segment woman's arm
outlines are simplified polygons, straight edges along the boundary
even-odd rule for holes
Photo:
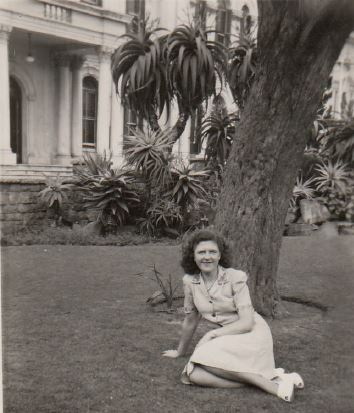
[[[210,340],[221,336],[228,335],[241,334],[249,332],[253,329],[254,323],[254,309],[250,306],[240,307],[238,314],[240,319],[236,321],[219,328],[210,331],[204,335],[197,345],[198,346]]]
[[[201,318],[200,314],[194,311],[193,312],[186,314],[182,327],[181,335],[179,343],[177,350],[168,350],[163,352],[163,356],[175,358],[185,355],[194,333],[198,325]]]

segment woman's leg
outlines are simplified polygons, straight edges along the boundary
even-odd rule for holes
[[[197,385],[207,387],[230,388],[237,388],[242,387],[246,384],[240,383],[234,380],[226,379],[214,374],[199,366],[195,366],[192,372],[189,376],[190,381]]]
[[[228,381],[232,381],[240,383],[247,383],[256,386],[269,393],[277,396],[278,386],[278,382],[267,379],[260,375],[254,373],[250,373],[236,372],[228,371],[217,368],[206,366],[202,366],[202,371],[203,369],[215,376]]]

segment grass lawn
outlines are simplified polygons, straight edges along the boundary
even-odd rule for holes
[[[11,413],[87,413],[91,412],[134,413],[256,413],[260,412],[323,413],[354,413],[354,249],[354,236],[341,236],[333,239],[320,239],[316,237],[284,238],[279,269],[279,286],[282,294],[321,304],[329,308],[326,312],[314,307],[288,302],[284,303],[290,315],[280,320],[268,320],[273,333],[277,366],[300,372],[305,381],[305,390],[297,392],[294,403],[290,404],[251,387],[234,390],[208,389],[182,385],[179,381],[179,375],[187,359],[169,359],[160,357],[162,350],[176,347],[182,319],[180,314],[156,313],[146,306],[145,299],[157,289],[151,280],[134,275],[154,262],[162,272],[171,273],[179,283],[183,274],[179,266],[179,246],[152,245],[117,247],[44,246],[4,247],[2,251],[2,291],[4,370],[4,413]],[[202,325],[198,328],[195,341],[201,336],[206,327]]]

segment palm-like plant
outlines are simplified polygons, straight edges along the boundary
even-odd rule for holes
[[[210,96],[215,93],[216,81],[218,76],[221,83],[226,69],[226,55],[224,46],[220,43],[208,40],[208,31],[203,31],[200,25],[181,25],[171,32],[167,39],[166,54],[167,74],[171,91],[185,111],[191,113]]]
[[[191,166],[187,166],[182,163],[180,166],[174,166],[171,170],[172,177],[170,194],[172,198],[178,205],[182,207],[182,213],[184,217],[187,212],[188,207],[194,206],[197,203],[198,199],[203,199],[207,197],[207,193],[203,185],[203,180],[209,175],[209,171],[196,171],[191,168]]]
[[[217,76],[221,81],[226,70],[227,60],[224,45],[207,39],[208,32],[204,32],[199,26],[179,26],[168,36],[157,36],[158,29],[146,30],[146,22],[141,30],[137,35],[127,34],[128,40],[119,47],[113,55],[111,68],[116,90],[131,109],[148,121],[152,130],[159,130],[158,118],[166,107],[169,117],[169,104],[174,97],[178,100],[179,116],[171,132],[171,146],[178,139],[185,129],[189,116],[198,106],[206,101],[215,91]]]
[[[150,236],[154,236],[160,230],[167,232],[177,231],[177,235],[181,226],[183,219],[181,212],[181,207],[177,205],[177,203],[166,198],[162,198],[160,199],[156,199],[154,203],[147,209],[145,218],[140,218],[138,221],[140,230],[146,233]]]
[[[314,179],[316,186],[317,191],[322,193],[327,194],[331,192],[338,192],[342,194],[346,192],[348,181],[348,172],[346,164],[339,160],[334,163],[330,160],[326,161],[328,162],[323,162],[322,164],[315,167],[317,175]]]
[[[153,131],[149,130],[146,132],[138,130],[133,130],[132,135],[127,140],[127,148],[125,154],[127,164],[134,167],[136,171],[142,174],[149,183],[154,182],[155,185],[164,186],[169,177],[169,171],[170,149],[171,145],[170,140],[170,132],[168,129],[163,131]]]
[[[81,184],[83,184],[85,180],[85,176],[89,181],[92,176],[96,176],[100,175],[103,176],[112,169],[113,162],[112,161],[112,153],[107,153],[105,150],[102,155],[96,153],[92,154],[88,152],[84,153],[82,159],[83,163],[75,166],[74,172],[80,179]]]
[[[114,230],[124,223],[130,211],[130,207],[140,202],[136,192],[133,188],[136,181],[133,173],[128,170],[113,169],[110,157],[86,154],[83,159],[85,164],[76,167],[75,184],[82,194],[82,199],[83,207],[97,213],[97,220],[107,229],[111,228]]]
[[[57,225],[61,217],[61,212],[64,202],[68,200],[68,195],[74,186],[70,183],[64,183],[62,179],[58,173],[55,178],[53,177],[47,177],[47,183],[45,188],[39,192],[40,202],[44,204],[48,209],[53,211],[55,216],[55,222]]]
[[[202,123],[201,136],[203,141],[206,140],[207,144],[205,152],[205,157],[208,163],[210,162],[218,164],[224,165],[229,154],[235,133],[235,125],[239,118],[236,114],[230,114],[223,116],[221,112],[215,112],[206,118]]]
[[[98,213],[98,219],[105,227],[110,226],[114,228],[123,224],[129,214],[129,208],[130,204],[139,202],[137,194],[128,187],[134,184],[134,177],[130,175],[125,171],[115,171],[112,171],[111,176],[106,176],[93,181],[91,183],[85,190],[83,198],[85,202],[84,205],[87,209],[99,212]]]
[[[323,147],[323,151],[329,154],[329,156],[336,158],[340,158],[344,162],[350,164],[354,164],[354,120],[347,122],[342,122],[341,126],[332,128],[333,130],[324,142]]]
[[[171,97],[169,90],[165,67],[162,59],[164,44],[166,36],[157,37],[157,32],[164,29],[158,28],[150,30],[146,30],[146,21],[143,25],[143,30],[136,34],[126,34],[122,36],[130,39],[117,49],[112,57],[111,70],[117,93],[119,93],[125,103],[137,113],[150,122],[154,129],[159,129],[158,124],[156,124],[156,111],[161,115],[165,107],[169,113]],[[121,79],[121,84],[119,90],[119,82]]]
[[[256,40],[249,36],[244,36],[236,46],[229,49],[229,55],[227,77],[233,97],[239,108],[243,108],[249,92],[253,79],[254,80],[257,61],[257,49]]]
[[[314,181],[314,177],[306,180],[303,179],[302,175],[301,175],[297,177],[295,186],[294,186],[291,200],[290,201],[290,207],[294,209],[298,208],[299,206],[299,201],[302,199],[312,199],[315,191],[312,185]]]

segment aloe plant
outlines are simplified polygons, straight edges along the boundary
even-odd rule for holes
[[[159,28],[148,30],[146,28],[147,22],[143,22],[143,29],[136,34],[125,34],[120,37],[129,39],[120,46],[119,46],[112,57],[111,70],[117,93],[121,96],[123,102],[148,121],[153,129],[159,129],[156,116],[158,111],[160,116],[165,108],[169,111],[171,97],[163,61],[163,53],[166,36],[157,36],[158,32],[163,29]]]
[[[348,182],[348,172],[346,164],[339,160],[333,163],[330,159],[326,162],[323,162],[319,165],[315,167],[317,175],[314,179],[316,186],[317,191],[324,193],[331,191],[337,191],[344,194],[346,190]]]
[[[103,177],[94,177],[90,183],[84,189],[83,197],[84,203],[84,207],[98,213],[97,220],[101,222],[105,228],[112,228],[114,231],[125,222],[129,214],[129,209],[130,205],[140,202],[137,194],[131,187],[135,181],[134,176],[123,170],[112,170],[110,174],[107,174]]]
[[[228,114],[224,116],[219,112],[215,112],[206,118],[202,123],[201,135],[203,141],[206,141],[205,159],[209,162],[224,165],[225,163],[231,148],[235,133],[235,125],[239,118],[236,114]]]
[[[115,232],[118,226],[122,225],[126,220],[130,212],[130,207],[135,205],[140,202],[138,195],[134,188],[136,181],[134,173],[128,170],[113,169],[110,157],[96,155],[86,154],[83,159],[84,163],[76,168],[75,183],[76,187],[81,190],[83,207],[97,214],[97,221],[101,223],[106,230]]]
[[[151,30],[146,30],[146,23],[144,29],[136,35],[128,35],[128,40],[119,47],[113,55],[111,69],[116,89],[128,106],[147,120],[153,130],[160,130],[158,119],[165,107],[169,116],[169,104],[173,99],[177,100],[179,115],[171,131],[171,145],[178,140],[185,128],[189,117],[199,105],[206,102],[211,95],[216,93],[217,77],[222,82],[227,62],[224,45],[207,39],[208,32],[203,30],[199,25],[183,25],[178,27],[168,35],[156,36],[159,29]]]
[[[55,224],[58,225],[60,221],[62,215],[62,211],[63,203],[68,200],[68,196],[73,187],[72,183],[64,183],[58,172],[57,177],[46,177],[46,187],[42,190],[39,193],[40,202],[46,206],[50,210],[54,212]]]
[[[171,32],[167,39],[166,54],[167,71],[169,82],[172,92],[183,106],[191,113],[202,103],[215,92],[217,77],[222,84],[227,62],[225,49],[222,44],[214,41],[208,40],[208,31],[204,31],[199,25],[181,25]]]
[[[296,178],[296,183],[293,190],[292,197],[290,201],[290,207],[294,209],[298,208],[299,206],[299,201],[302,199],[313,199],[315,193],[315,189],[313,188],[314,178],[312,178],[304,180],[304,179],[301,174]]]
[[[171,145],[170,142],[170,130],[158,131],[153,131],[149,130],[145,131],[138,130],[132,131],[132,135],[127,140],[125,158],[128,165],[134,167],[137,172],[141,173],[148,182],[160,186],[164,186],[169,177],[169,162],[171,157],[170,152]]]
[[[172,233],[175,235],[179,234],[183,221],[183,217],[181,213],[181,207],[176,203],[166,198],[157,198],[153,204],[146,210],[146,217],[138,219],[139,228],[141,232],[146,233],[150,236],[155,236],[160,231],[167,233]]]
[[[229,54],[227,74],[228,83],[234,99],[241,110],[244,107],[251,85],[255,76],[257,61],[257,47],[256,40],[251,35],[245,36],[234,46],[229,49]]]
[[[187,221],[188,211],[196,205],[200,199],[206,199],[208,196],[207,192],[204,187],[204,182],[210,172],[205,170],[201,171],[194,171],[191,166],[187,166],[182,163],[180,165],[172,167],[171,170],[172,177],[170,190],[168,194],[181,208],[184,227]]]

